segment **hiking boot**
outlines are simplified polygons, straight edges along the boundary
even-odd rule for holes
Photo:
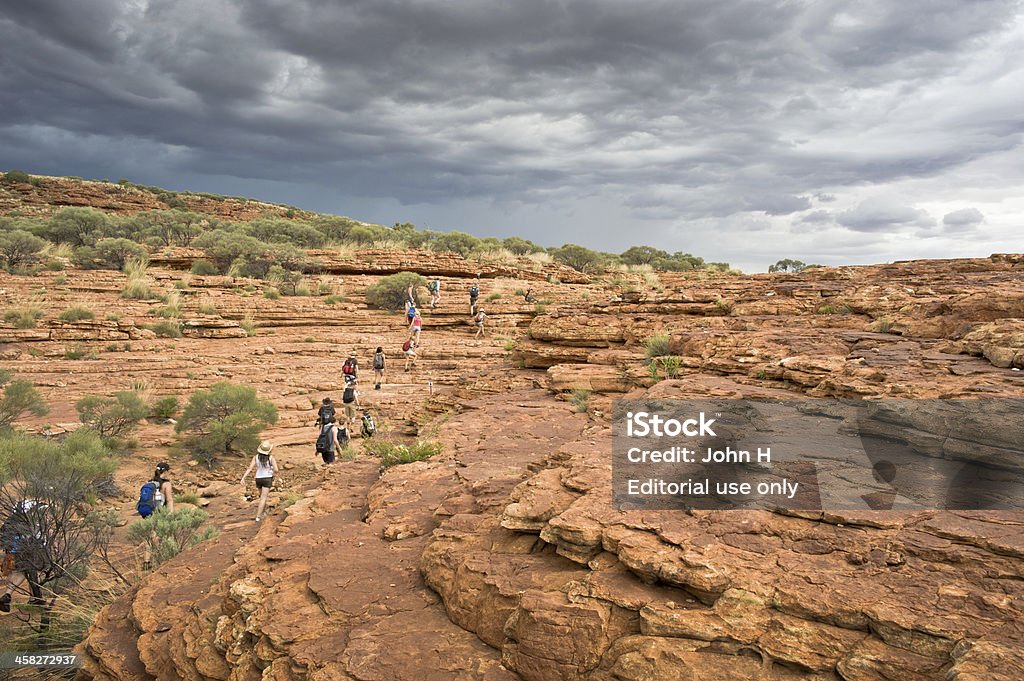
[[[34,606],[41,606],[45,605],[45,602],[42,598],[34,597],[29,600],[29,605]]]
[[[379,383],[375,385],[375,390],[380,390],[381,388],[381,383],[380,385]]]
[[[5,593],[0,599],[0,611],[5,612],[11,612],[11,602],[12,598],[10,593]]]

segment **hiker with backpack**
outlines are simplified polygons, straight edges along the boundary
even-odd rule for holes
[[[382,347],[378,346],[374,354],[373,361],[373,365],[375,385],[374,389],[378,390],[381,389],[381,384],[385,381],[386,359],[385,354]]]
[[[38,581],[38,573],[46,568],[50,559],[47,553],[44,528],[47,524],[46,511],[49,507],[45,504],[32,499],[18,502],[0,527],[0,544],[5,552],[4,563],[8,578],[6,589],[0,599],[0,612],[11,612],[11,605],[14,593],[22,590],[22,585],[28,581],[30,596],[29,605],[43,605],[42,591]]]
[[[342,401],[345,406],[346,416],[346,427],[351,428],[356,416],[356,409],[359,405],[359,394],[357,388],[357,381],[354,381],[345,387]]]
[[[475,323],[477,327],[475,338],[478,338],[482,335],[486,335],[484,329],[484,321],[486,317],[485,313],[481,308],[478,312],[474,318]]]
[[[476,309],[477,301],[480,293],[479,282],[478,280],[471,285],[469,290],[470,304],[470,314],[471,316],[476,314]],[[477,276],[479,280],[479,273]]]
[[[410,366],[415,366],[415,361],[417,357],[416,350],[416,342],[411,338],[406,340],[402,347],[403,353],[406,359],[404,369],[408,373]]]
[[[355,351],[352,351],[344,362],[341,370],[345,386],[358,379],[358,363]]]
[[[317,418],[314,425],[318,427],[322,427],[329,422],[327,421],[335,416],[335,410],[331,397],[326,397],[322,399],[322,404],[319,408]]]
[[[321,428],[321,430],[315,445],[316,449],[316,453],[322,457],[324,464],[330,464],[334,463],[336,454],[341,448],[338,435],[338,428],[336,424],[336,416],[332,413],[325,421]]]
[[[410,334],[410,338],[414,339],[419,344],[419,335],[422,328],[422,319],[420,315],[416,314],[411,323],[409,328]]]
[[[170,465],[164,461],[156,465],[154,476],[141,487],[139,499],[136,505],[136,510],[142,518],[146,518],[161,508],[166,508],[168,512],[174,512],[173,484],[166,475],[170,470]]]
[[[407,310],[416,307],[415,290],[415,284],[410,284],[406,292],[405,306]]]
[[[441,283],[439,279],[436,278],[428,284],[428,291],[431,295],[430,308],[434,309],[440,301],[440,289]]]
[[[376,428],[374,420],[369,411],[370,410],[364,410],[361,420],[361,433],[363,438],[368,438],[373,436],[376,432]]]
[[[241,479],[240,483],[244,489],[246,477],[255,469],[255,483],[260,495],[255,522],[260,522],[264,516],[264,511],[269,492],[273,484],[274,476],[279,470],[276,460],[270,455],[274,445],[270,440],[265,440],[259,446],[256,454]]]

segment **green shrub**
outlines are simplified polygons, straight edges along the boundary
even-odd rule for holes
[[[540,303],[535,303],[534,310],[535,314],[545,314],[547,309],[547,305]]]
[[[506,340],[504,344],[504,350],[510,352],[514,350],[515,348],[515,342],[511,340]]]
[[[217,315],[217,310],[216,306],[212,303],[203,303],[198,306],[198,313],[206,315]]]
[[[9,170],[3,176],[3,182],[8,184],[21,183],[29,183],[31,180],[31,176],[26,172],[19,170]]]
[[[89,320],[93,319],[95,315],[89,308],[82,306],[74,306],[64,311],[59,315],[59,320],[67,322],[74,322],[84,320]]]
[[[149,410],[149,418],[165,421],[173,418],[179,409],[179,399],[175,396],[165,396],[160,398],[151,404]]]
[[[245,331],[246,335],[251,337],[255,335],[257,326],[255,322],[249,319],[246,319],[239,322],[240,327]]]
[[[602,271],[608,263],[609,259],[608,255],[584,247],[576,244],[565,244],[561,248],[553,249],[549,251],[556,261],[566,265],[582,273],[593,273]]]
[[[670,354],[670,337],[668,333],[659,333],[648,337],[644,342],[645,352],[646,358],[651,358],[663,356]]]
[[[3,390],[0,400],[0,432],[6,430],[18,419],[27,414],[38,416],[45,416],[48,412],[48,408],[40,395],[31,382],[24,380],[12,380],[12,373],[0,368],[0,386]]]
[[[93,208],[69,207],[56,212],[43,226],[38,235],[56,244],[67,243],[74,247],[87,246],[94,246],[98,240],[108,235],[112,222],[111,218],[106,214]]]
[[[498,300],[502,298],[502,294],[497,292],[490,294],[486,299],[487,302],[492,302]]]
[[[123,437],[133,432],[141,419],[145,418],[149,410],[142,398],[135,391],[120,391],[112,399],[98,396],[87,396],[76,402],[75,407],[81,422],[104,439]]]
[[[9,323],[13,324],[16,329],[32,329],[43,316],[43,312],[42,308],[36,305],[29,305],[22,307],[9,310],[4,314],[4,320]]]
[[[578,413],[583,413],[587,412],[592,392],[590,390],[577,388],[570,391],[569,401]]]
[[[475,250],[480,247],[481,243],[480,239],[472,235],[457,231],[440,234],[430,245],[430,248],[435,251],[442,252],[453,252],[465,257]]]
[[[388,441],[383,439],[372,438],[363,442],[363,450],[366,454],[377,457],[381,460],[381,467],[386,468],[396,465],[424,460],[441,453],[443,446],[440,442],[420,440],[410,445]]]
[[[38,260],[38,255],[46,245],[46,241],[25,230],[17,229],[9,232],[0,232],[0,260],[8,270],[13,270],[30,264]]]
[[[418,274],[411,272],[401,272],[383,278],[375,284],[367,289],[366,296],[367,302],[372,308],[394,310],[403,308],[409,286],[413,286],[415,290],[426,285],[426,279]]]
[[[332,294],[327,296],[323,299],[325,304],[329,305],[333,305],[347,302],[347,298],[343,295]]]
[[[208,260],[203,259],[199,259],[194,261],[190,269],[190,272],[195,275],[204,276],[216,275],[218,272],[216,266]]]
[[[277,410],[271,402],[259,399],[254,388],[220,381],[208,390],[199,390],[192,394],[175,428],[187,450],[199,461],[212,466],[220,456],[232,453],[247,453],[255,451],[259,443],[262,429],[277,422]]]
[[[276,288],[272,287],[268,287],[264,289],[263,295],[266,299],[273,300],[277,300],[281,298],[281,292]]]
[[[53,279],[53,284],[58,286],[63,285],[67,283],[67,275],[61,274]]]
[[[200,533],[199,528],[208,518],[208,514],[202,509],[192,506],[183,506],[172,513],[165,510],[159,510],[147,518],[133,522],[128,528],[128,540],[137,545],[146,544],[153,564],[158,565],[176,556],[183,550],[218,535],[216,528],[209,526]]]
[[[97,254],[102,264],[109,268],[122,270],[130,260],[145,260],[148,256],[146,249],[130,239],[122,238],[105,238],[97,241],[95,248]]]
[[[200,499],[198,495],[194,493],[185,493],[176,496],[175,499],[176,503],[181,503],[185,504],[198,505]]]

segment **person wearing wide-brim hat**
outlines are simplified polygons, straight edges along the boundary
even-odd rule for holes
[[[259,446],[256,454],[253,458],[250,465],[241,478],[243,488],[248,474],[255,469],[255,482],[260,494],[256,517],[256,522],[260,522],[263,517],[267,498],[273,483],[274,475],[279,471],[277,463],[271,453],[274,447],[273,443],[265,439]]]

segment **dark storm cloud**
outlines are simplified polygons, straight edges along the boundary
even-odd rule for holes
[[[929,178],[1018,148],[1023,127],[1012,87],[963,96],[982,77],[1011,83],[1016,62],[989,56],[986,45],[1008,32],[1020,9],[1017,0],[840,3],[754,0],[580,0],[501,2],[494,0],[92,0],[88,3],[0,0],[0,145],[0,165],[56,173],[153,176],[246,178],[281,181],[282,201],[318,185],[344,199],[375,197],[406,204],[488,200],[528,206],[598,200],[623,207],[636,217],[659,221],[717,219],[743,214],[786,216],[812,208],[812,202],[848,201],[833,211],[842,226],[862,231],[929,226],[929,218],[911,205],[870,199],[852,208],[848,191],[915,178]],[[610,241],[623,238],[620,225],[587,225]],[[818,211],[791,221],[802,225],[832,224]],[[579,226],[550,240],[569,241]]]

